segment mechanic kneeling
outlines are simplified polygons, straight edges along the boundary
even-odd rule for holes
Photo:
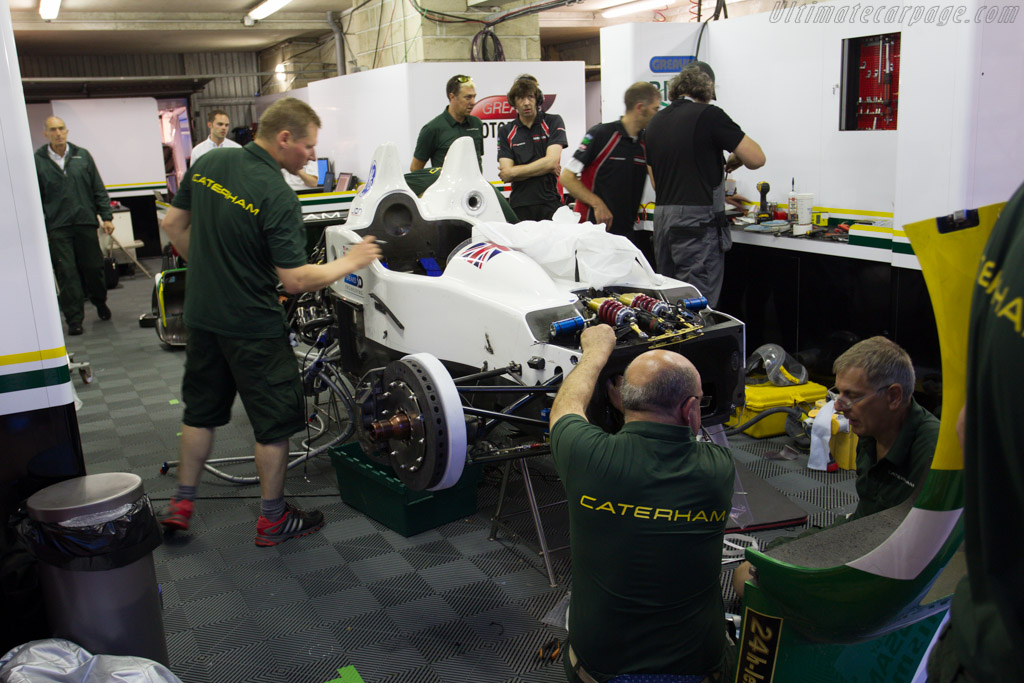
[[[719,581],[724,530],[732,503],[734,468],[729,449],[694,439],[700,428],[701,379],[694,365],[680,354],[658,349],[641,354],[627,367],[620,392],[626,425],[614,435],[588,423],[585,412],[599,377],[616,345],[613,329],[601,324],[582,332],[582,359],[564,381],[551,408],[551,446],[555,464],[568,496],[573,587],[569,615],[569,648],[565,658],[568,681],[590,683],[650,680],[642,675],[659,674],[658,681],[685,683],[731,679],[731,657],[727,656],[723,606]]]

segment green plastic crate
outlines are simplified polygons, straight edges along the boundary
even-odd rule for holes
[[[359,442],[352,442],[329,450],[329,454],[336,470],[341,498],[345,503],[403,536],[412,536],[452,521],[474,515],[477,510],[477,489],[481,476],[481,466],[467,466],[459,482],[451,488],[439,491],[411,491],[386,467],[370,461],[364,454]]]

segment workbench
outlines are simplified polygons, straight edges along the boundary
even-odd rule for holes
[[[754,233],[733,227],[733,248],[726,254],[725,279],[718,308],[746,322],[747,354],[764,343],[780,343],[788,352],[801,352],[814,375],[828,379],[835,356],[859,339],[881,334],[893,339],[907,350],[918,367],[939,369],[940,363],[937,331],[930,300],[917,261],[906,244],[898,240],[899,230],[892,236],[890,248],[884,248],[882,240],[874,240],[875,247],[813,238]]]

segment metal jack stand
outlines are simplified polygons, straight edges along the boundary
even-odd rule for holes
[[[566,501],[560,501],[538,506],[530,477],[527,463],[525,458],[519,458],[517,462],[522,476],[529,503],[529,511],[532,517],[540,548],[521,536],[503,520],[524,514],[528,510],[521,510],[503,515],[503,510],[510,471],[513,462],[507,460],[504,464],[497,506],[493,517],[489,540],[496,540],[499,528],[537,553],[543,558],[550,586],[557,587],[550,556],[552,552],[563,550],[569,547],[568,545],[552,549],[548,548],[546,536],[540,514],[540,510],[559,505]]]

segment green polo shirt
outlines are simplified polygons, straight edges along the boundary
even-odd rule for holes
[[[876,440],[871,437],[859,437],[857,447],[857,473],[856,488],[859,498],[858,506],[846,522],[895,507],[918,493],[930,468],[939,432],[939,420],[920,405],[912,398],[907,418],[890,450],[883,459],[879,460],[876,454]]]
[[[576,414],[560,418],[551,431],[551,445],[555,466],[566,489],[569,509],[572,574],[569,639],[585,670],[599,681],[625,673],[707,674],[723,664],[724,641],[722,625],[724,611],[719,580],[724,532],[731,507],[734,467],[729,449],[695,440],[689,428],[650,422],[628,422],[617,434],[608,434]]]
[[[191,212],[186,293],[184,312],[186,325],[230,337],[245,338],[272,338],[282,336],[287,329],[284,311],[278,299],[276,267],[293,268],[306,264],[305,237],[300,205],[295,193],[284,181],[279,164],[256,143],[249,143],[244,148],[219,150],[216,154],[204,155],[186,174],[172,203],[177,208]]]
[[[415,158],[422,161],[429,161],[431,166],[436,167],[442,166],[447,153],[451,145],[458,139],[465,136],[469,136],[473,139],[479,164],[483,154],[483,128],[482,121],[477,117],[469,116],[461,123],[457,122],[450,114],[446,106],[442,113],[423,126],[419,133],[414,153]]]
[[[828,528],[832,528],[847,522],[895,507],[919,493],[930,468],[939,433],[939,420],[920,405],[912,398],[907,418],[890,450],[882,460],[878,460],[876,452],[876,440],[871,437],[858,438],[856,464],[856,488],[859,499],[857,507],[849,517],[837,517]],[[825,527],[812,527],[793,537],[782,536],[774,539],[767,544],[764,549],[770,551],[796,539],[805,538],[821,531]]]

